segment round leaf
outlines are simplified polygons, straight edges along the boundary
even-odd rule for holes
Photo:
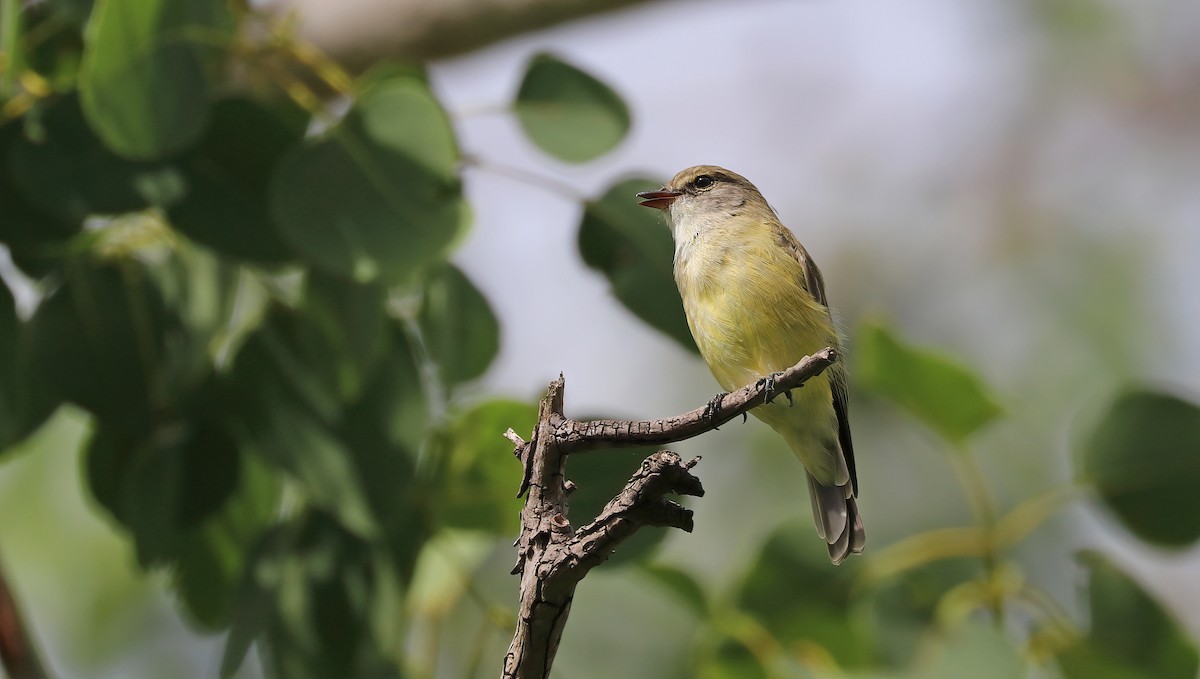
[[[581,255],[588,266],[601,272],[609,281],[618,300],[643,321],[666,334],[691,351],[697,351],[689,329],[672,271],[674,252],[671,234],[656,211],[639,206],[634,198],[634,194],[651,186],[661,185],[651,180],[631,179],[615,184],[599,200],[587,202],[580,226],[578,243]]]
[[[89,480],[95,496],[119,521],[130,529],[135,540],[140,561],[145,565],[172,559],[184,543],[184,535],[218,510],[237,486],[239,467],[237,443],[220,423],[183,421],[159,427],[152,435],[143,439],[115,429],[97,429],[88,451]]]
[[[1084,445],[1081,462],[1084,477],[1094,485],[1101,499],[1132,532],[1144,540],[1167,547],[1186,547],[1200,538],[1200,496],[1195,492],[1200,486],[1200,406],[1172,395],[1151,390],[1129,390],[1116,398]]]
[[[275,263],[286,261],[294,256],[278,233],[269,215],[268,188],[273,168],[285,151],[302,139],[304,132],[303,121],[286,120],[275,112],[250,99],[236,98],[221,101],[213,107],[211,121],[203,138],[194,150],[180,161],[187,192],[183,199],[169,206],[168,215],[173,225],[194,240],[228,255],[256,262]]]
[[[202,132],[207,116],[208,81],[206,71],[215,52],[210,46],[214,40],[232,40],[232,25],[225,3],[212,0],[97,0],[85,33],[86,46],[78,80],[87,119],[108,147],[117,153],[132,159],[153,159],[177,151],[195,141]]]
[[[496,356],[499,346],[499,324],[486,298],[457,267],[447,266],[427,283],[419,320],[429,354],[438,367],[441,378],[448,388],[482,375]]]
[[[376,85],[363,94],[345,120],[322,139],[312,141],[286,155],[277,168],[271,190],[272,211],[284,240],[308,262],[330,273],[361,282],[380,279],[393,283],[411,284],[421,272],[444,258],[467,226],[469,215],[454,168],[459,158],[444,112],[422,83],[409,77]]]
[[[630,112],[621,97],[601,81],[549,54],[541,54],[532,58],[519,89],[514,107],[518,119],[525,133],[542,150],[564,161],[577,163],[591,160],[613,149],[626,135],[630,126]]]

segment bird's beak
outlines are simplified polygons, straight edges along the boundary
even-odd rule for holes
[[[642,200],[638,203],[642,206],[663,210],[667,209],[678,197],[682,195],[682,192],[669,190],[665,188],[655,191],[649,191],[637,193],[636,196]]]

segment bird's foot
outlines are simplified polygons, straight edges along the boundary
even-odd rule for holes
[[[715,431],[719,428],[716,425],[716,420],[720,413],[722,400],[729,392],[720,392],[711,399],[706,405],[702,415],[712,426]]]
[[[775,385],[776,381],[784,372],[773,372],[758,381],[757,385],[762,387],[764,392],[764,403],[771,403],[777,395]],[[789,401],[789,405],[795,405],[790,390],[783,392]]]

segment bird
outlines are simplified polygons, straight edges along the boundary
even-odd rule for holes
[[[846,379],[840,339],[826,296],[822,274],[811,257],[750,180],[716,165],[698,165],[682,170],[660,189],[638,193],[639,205],[663,211],[674,240],[673,274],[696,347],[722,389],[729,392],[751,383],[764,383],[769,393],[773,387],[773,376],[827,346],[837,349],[837,362],[784,398],[767,397],[769,401],[751,412],[782,437],[805,467],[816,532],[825,542],[834,565],[865,548],[865,531],[857,503],[857,478],[848,416]],[[715,416],[722,393],[709,403],[709,416]]]

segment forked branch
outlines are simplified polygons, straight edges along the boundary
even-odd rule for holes
[[[563,415],[563,376],[551,383],[540,405],[537,424],[528,443],[510,429],[505,433],[524,469],[519,495],[526,495],[514,574],[522,576],[517,628],[505,658],[502,677],[506,679],[547,679],[564,629],[577,584],[589,571],[609,557],[618,544],[645,525],[673,527],[691,532],[693,513],[668,498],[668,494],[703,496],[701,482],[690,472],[700,458],[685,462],[675,453],[661,450],[651,455],[596,519],[575,531],[568,520],[568,496],[575,486],[564,476],[567,454],[612,447],[658,445],[687,439],[707,432],[818,375],[837,359],[835,350],[828,348],[806,357],[788,370],[713,399],[709,405],[674,417],[644,421],[601,420],[575,421]]]

